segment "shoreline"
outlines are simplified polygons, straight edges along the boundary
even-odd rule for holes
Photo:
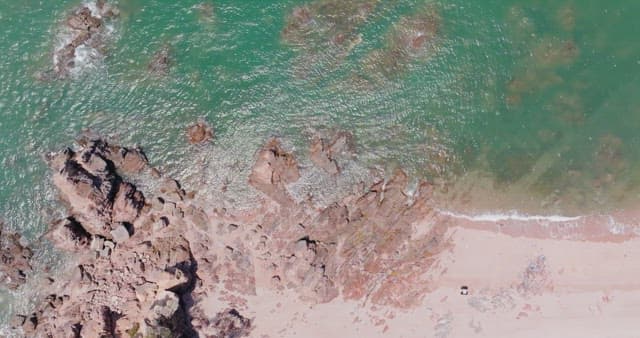
[[[175,3],[86,0],[70,3],[36,2],[6,7],[3,63],[1,158],[4,202],[0,216],[0,337],[223,337],[227,338],[336,337],[637,337],[635,314],[640,310],[640,152],[636,146],[636,78],[628,71],[636,68],[634,21],[630,3],[599,4],[500,2],[479,5],[460,2],[382,2],[377,0],[281,2]]]

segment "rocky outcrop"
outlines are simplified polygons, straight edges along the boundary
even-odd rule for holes
[[[113,146],[101,139],[86,135],[78,141],[80,148],[75,150],[70,149],[48,156],[49,163],[54,172],[54,181],[72,216],[52,224],[47,236],[60,248],[75,253],[78,263],[76,270],[69,280],[55,280],[47,287],[50,295],[30,314],[15,317],[14,326],[22,328],[24,335],[60,337],[70,336],[85,337],[119,337],[128,334],[132,336],[194,336],[190,316],[187,309],[197,278],[197,264],[191,253],[189,240],[177,233],[163,233],[162,229],[156,229],[151,225],[156,216],[146,204],[144,196],[134,185],[122,179],[121,172],[137,173],[148,167],[142,150]],[[180,196],[180,192],[166,188],[167,196]],[[161,204],[171,203],[166,196]]]
[[[68,149],[48,156],[54,181],[67,205],[70,216],[51,225],[48,236],[58,247],[73,254],[75,267],[72,276],[48,281],[43,287],[48,295],[31,313],[15,317],[13,324],[29,336],[120,337],[156,337],[243,337],[251,335],[254,319],[248,316],[247,297],[259,296],[262,289],[292,290],[308,303],[329,302],[338,297],[403,308],[415,306],[429,289],[429,270],[439,253],[448,247],[443,225],[429,225],[418,233],[414,224],[430,214],[430,186],[424,182],[413,194],[405,193],[408,177],[399,170],[390,180],[381,180],[365,189],[365,185],[327,207],[311,207],[308,201],[294,201],[287,188],[303,175],[293,154],[285,150],[279,140],[271,139],[256,153],[256,162],[248,179],[250,185],[263,193],[264,200],[250,213],[224,209],[204,209],[173,179],[155,176],[158,194],[145,196],[120,175],[126,171],[132,174],[151,171],[141,150],[115,146],[95,136],[86,135],[79,140],[77,149]],[[340,133],[330,141],[323,140],[320,152],[331,164],[335,155],[349,149],[349,135]]]
[[[21,244],[20,240],[21,236],[19,234],[8,231],[4,228],[4,224],[0,220],[0,285],[11,289],[15,289],[26,282],[27,275],[31,270],[30,260],[33,254],[29,248]]]
[[[435,55],[442,29],[442,19],[438,5],[430,2],[422,9],[417,10],[409,16],[402,17],[391,29],[386,39],[385,47],[374,50],[363,60],[363,69],[371,76],[392,79],[401,74],[406,73],[411,63],[418,61],[426,61]]]
[[[299,205],[288,210],[289,218],[281,214],[273,219],[262,219],[262,223],[277,222],[276,228],[267,231],[265,250],[257,256],[264,260],[264,269],[270,272],[276,287],[292,289],[298,292],[302,298],[316,302],[328,302],[341,295],[345,298],[357,300],[367,299],[374,304],[406,308],[416,306],[429,289],[428,272],[440,252],[447,248],[447,240],[444,236],[446,227],[437,224],[427,228],[423,234],[416,235],[414,224],[434,212],[429,205],[432,189],[426,182],[419,186],[416,193],[409,195],[405,194],[408,178],[402,171],[398,171],[390,180],[377,182],[361,194],[354,194],[315,213]]]
[[[180,237],[163,238],[159,237],[147,242],[143,242],[126,249],[107,241],[103,241],[103,247],[112,249],[107,254],[89,255],[93,251],[88,248],[71,280],[58,282],[52,289],[57,290],[31,314],[17,317],[25,319],[20,324],[27,335],[30,331],[41,336],[63,337],[73,335],[84,337],[119,337],[128,333],[135,337],[137,331],[146,336],[176,336],[176,333],[184,333],[187,337],[192,332],[189,315],[185,309],[185,299],[196,281],[195,263],[190,255],[189,242]]]

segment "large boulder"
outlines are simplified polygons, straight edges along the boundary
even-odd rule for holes
[[[257,158],[249,178],[249,184],[282,205],[288,204],[292,200],[286,188],[286,185],[297,181],[300,177],[299,169],[294,155],[284,150],[279,140],[274,137],[266,143],[258,153]]]
[[[129,148],[117,146],[110,146],[109,158],[113,163],[116,168],[124,173],[129,173],[133,174],[141,172],[148,166],[148,160],[144,152],[139,148]]]

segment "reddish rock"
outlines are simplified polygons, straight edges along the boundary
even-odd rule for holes
[[[86,7],[82,7],[69,16],[66,21],[67,25],[72,28],[78,30],[89,31],[96,30],[102,26],[102,20],[97,17],[93,16],[90,9]]]
[[[113,162],[114,166],[124,173],[138,173],[144,170],[148,165],[148,160],[144,152],[139,148],[135,148],[115,147],[111,146],[107,155],[109,160]]]
[[[197,144],[207,142],[211,140],[214,136],[213,130],[205,121],[201,120],[191,125],[187,129],[187,136],[189,144]]]
[[[121,182],[113,202],[112,215],[112,223],[122,222],[133,223],[138,217],[142,208],[144,207],[145,201],[143,194],[135,188],[135,186],[126,182]]]
[[[64,78],[68,76],[73,68],[76,66],[75,62],[76,50],[81,47],[85,47],[92,48],[98,51],[103,50],[104,38],[108,32],[106,27],[106,22],[118,15],[118,10],[104,1],[98,0],[93,8],[97,11],[93,13],[90,8],[84,4],[73,10],[67,17],[65,21],[65,27],[61,30],[63,35],[61,38],[69,42],[54,51],[54,60],[53,69],[38,75],[38,78],[45,80],[47,79]]]
[[[271,139],[259,151],[249,179],[251,185],[265,194],[265,201],[249,213],[225,209],[204,210],[195,199],[190,199],[177,181],[164,177],[153,186],[159,186],[159,195],[150,196],[148,206],[141,192],[117,174],[126,164],[127,152],[96,137],[87,137],[78,141],[81,147],[49,156],[49,164],[54,171],[54,180],[73,218],[53,224],[50,232],[55,245],[70,250],[78,269],[71,279],[47,283],[42,293],[53,295],[39,302],[34,313],[16,317],[16,326],[21,326],[31,336],[152,336],[196,335],[217,337],[250,335],[252,323],[235,309],[244,309],[246,295],[255,295],[258,287],[288,288],[308,303],[329,302],[338,297],[401,308],[415,307],[429,290],[429,270],[440,253],[447,248],[446,225],[428,226],[417,236],[412,226],[430,214],[431,187],[423,182],[414,196],[406,196],[407,175],[399,170],[389,181],[379,181],[325,207],[311,207],[305,202],[293,201],[286,186],[299,180],[300,172],[293,154],[285,150],[277,139]],[[344,135],[323,143],[322,151],[330,161],[339,153],[349,150],[349,137]],[[539,278],[531,272],[523,284],[534,285]],[[212,303],[219,307],[211,311]]]
[[[251,331],[251,320],[242,316],[236,309],[230,309],[217,313],[216,315],[210,323],[210,325],[214,327],[217,332],[213,337],[248,337]]]

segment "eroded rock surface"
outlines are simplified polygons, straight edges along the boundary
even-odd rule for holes
[[[136,221],[145,202],[144,196],[134,185],[123,181],[116,170],[116,164],[124,171],[138,171],[146,166],[146,158],[140,150],[132,150],[115,146],[111,146],[102,140],[84,140],[79,141],[85,144],[78,152],[68,148],[59,153],[49,156],[49,164],[54,172],[53,179],[54,183],[60,192],[61,197],[68,205],[72,216],[87,229],[89,233],[111,238],[110,232],[123,223],[132,223]]]
[[[75,336],[86,337],[119,337],[127,334],[131,336],[195,336],[187,308],[197,277],[197,264],[191,253],[189,240],[177,233],[164,233],[160,230],[151,235],[153,220],[161,217],[150,211],[143,195],[135,186],[122,178],[121,172],[137,173],[147,167],[146,158],[141,150],[112,146],[103,140],[86,135],[79,140],[80,148],[76,150],[68,149],[47,157],[54,174],[54,181],[72,216],[52,224],[47,236],[60,248],[75,253],[79,264],[70,279],[55,281],[48,286],[50,295],[31,314],[15,317],[14,326],[21,326],[24,334],[57,337]],[[166,190],[169,196],[180,192]],[[165,197],[163,204],[168,203],[169,197]]]

